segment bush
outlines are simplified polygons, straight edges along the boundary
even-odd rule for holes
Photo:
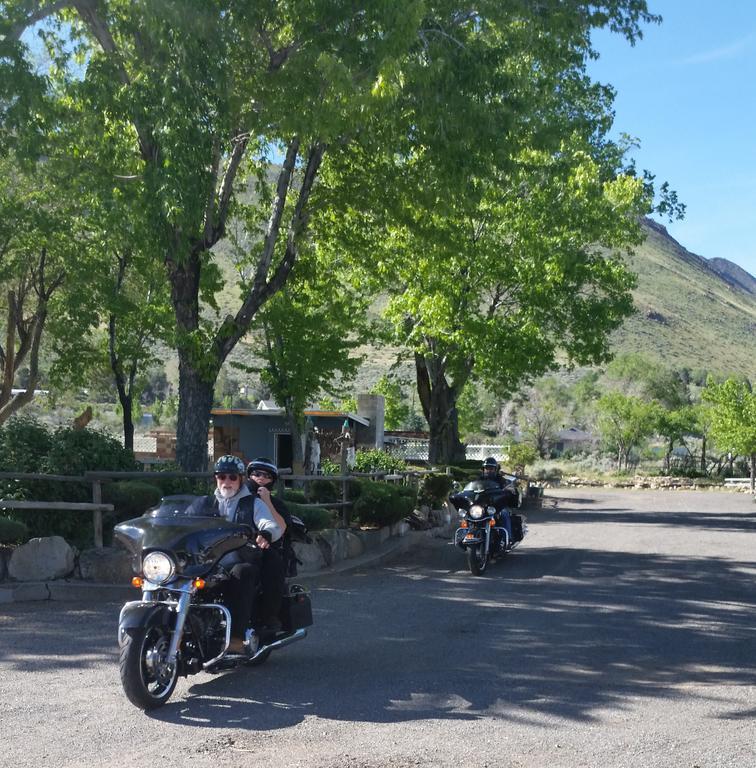
[[[465,484],[470,481],[478,477],[481,473],[481,462],[478,461],[474,462],[475,466],[473,467],[464,466],[473,463],[468,461],[461,465],[455,465],[448,467],[451,474],[452,480]]]
[[[77,476],[88,470],[134,470],[136,466],[132,454],[111,436],[91,429],[79,430],[61,428],[52,432],[32,418],[19,417],[9,420],[0,430],[0,460],[5,471],[44,473]],[[91,546],[93,538],[92,514],[88,512],[45,510],[18,510],[13,516],[26,525],[31,537],[59,535],[78,547]],[[0,482],[0,491],[5,498],[19,500],[78,502],[92,502],[92,489],[90,483],[21,480]]]
[[[329,527],[333,524],[334,516],[331,511],[322,507],[303,507],[300,505],[293,502],[286,504],[290,513],[302,519],[309,531],[321,530]]]
[[[49,452],[43,464],[45,472],[64,475],[80,475],[87,471],[105,470],[118,471],[135,471],[138,467],[131,451],[125,449],[117,439],[105,433],[89,429],[60,428],[53,435]]]
[[[434,509],[441,507],[451,491],[454,480],[451,475],[443,474],[425,475],[418,494],[418,503],[427,505]]]
[[[14,416],[0,428],[0,466],[7,472],[21,472],[36,473],[42,471],[41,461],[49,454],[52,442],[52,435],[46,427],[32,417],[22,416]],[[3,486],[12,481],[2,481]]]
[[[320,464],[320,468],[323,475],[339,475],[341,471],[340,465],[336,462],[329,458],[322,458]]]
[[[150,478],[149,483],[160,489],[162,496],[191,494],[196,495],[206,495],[214,490],[214,484],[210,479],[179,477],[168,477],[163,473],[172,472],[180,472],[181,468],[176,463],[169,462],[158,465],[153,473],[154,477]]]
[[[283,500],[286,502],[300,503],[298,504],[306,503],[307,500],[304,491],[300,489],[285,489],[283,492]]]
[[[113,526],[120,522],[141,516],[145,511],[159,504],[163,494],[159,488],[148,482],[137,480],[125,480],[104,484],[103,489],[103,502],[114,504],[114,510],[103,514],[103,532],[106,545],[110,543]]]
[[[356,452],[354,470],[358,472],[382,472],[391,473],[400,472],[406,470],[407,465],[403,459],[381,450],[375,449],[373,450]]]
[[[22,522],[12,519],[4,517],[0,517],[0,544],[18,544],[26,542],[29,538],[27,526]]]
[[[307,492],[308,498],[314,502],[335,502],[339,500],[341,495],[336,483],[326,479],[318,479],[311,481],[308,485]]]
[[[411,513],[414,507],[414,490],[403,487],[396,487],[386,483],[367,481],[362,481],[360,492],[353,505],[353,519],[363,525],[383,527],[398,522]]]

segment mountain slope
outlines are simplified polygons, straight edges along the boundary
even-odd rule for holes
[[[702,368],[717,372],[743,374],[756,382],[756,293],[750,290],[755,278],[735,265],[720,259],[710,261],[688,251],[668,234],[663,226],[647,220],[644,225],[647,235],[646,241],[625,259],[638,278],[638,286],[634,293],[637,311],[613,337],[614,352],[640,352],[674,367]]]

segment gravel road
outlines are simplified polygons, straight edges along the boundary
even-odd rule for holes
[[[263,667],[217,675],[201,674],[180,682],[169,704],[149,716],[131,706],[120,690],[115,634],[119,605],[51,602],[0,605],[1,764],[21,768],[92,766],[305,766],[317,768],[384,768],[445,766],[541,768],[756,768],[756,505],[748,495],[735,493],[578,490],[550,491],[542,509],[529,513],[529,534],[521,547],[478,579],[466,572],[463,554],[439,538],[385,566],[312,581],[316,623],[307,639],[273,655]]]

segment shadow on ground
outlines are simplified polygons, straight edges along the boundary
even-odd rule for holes
[[[463,554],[443,541],[430,542],[426,548],[404,555],[401,564],[321,581],[313,596],[316,624],[307,640],[273,655],[262,668],[193,677],[166,706],[149,716],[159,721],[210,728],[281,729],[302,722],[306,717],[379,723],[400,723],[424,719],[475,720],[492,716],[512,721],[554,725],[554,719],[589,723],[607,710],[624,710],[636,699],[716,695],[717,707],[732,719],[753,716],[727,698],[727,687],[756,685],[754,561],[582,549],[522,547],[478,579],[465,572]],[[50,610],[24,624],[24,611],[15,611],[12,624],[0,611],[0,662],[15,669],[38,672],[53,666],[88,667],[106,660],[116,669],[115,629],[118,605],[84,611]],[[638,523],[637,516],[626,510],[583,512],[544,509],[542,524],[577,515],[582,524],[601,518]],[[665,524],[698,528],[709,523],[694,513],[667,514]],[[750,530],[749,521],[730,514],[719,522],[726,530]]]

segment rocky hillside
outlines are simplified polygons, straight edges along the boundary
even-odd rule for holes
[[[675,367],[703,368],[713,371],[744,374],[756,382],[756,280],[741,268],[723,259],[706,259],[692,253],[671,237],[663,226],[649,220],[644,223],[647,234],[646,241],[626,260],[638,277],[638,286],[634,294],[637,311],[614,336],[614,349],[618,352],[642,352]]]

